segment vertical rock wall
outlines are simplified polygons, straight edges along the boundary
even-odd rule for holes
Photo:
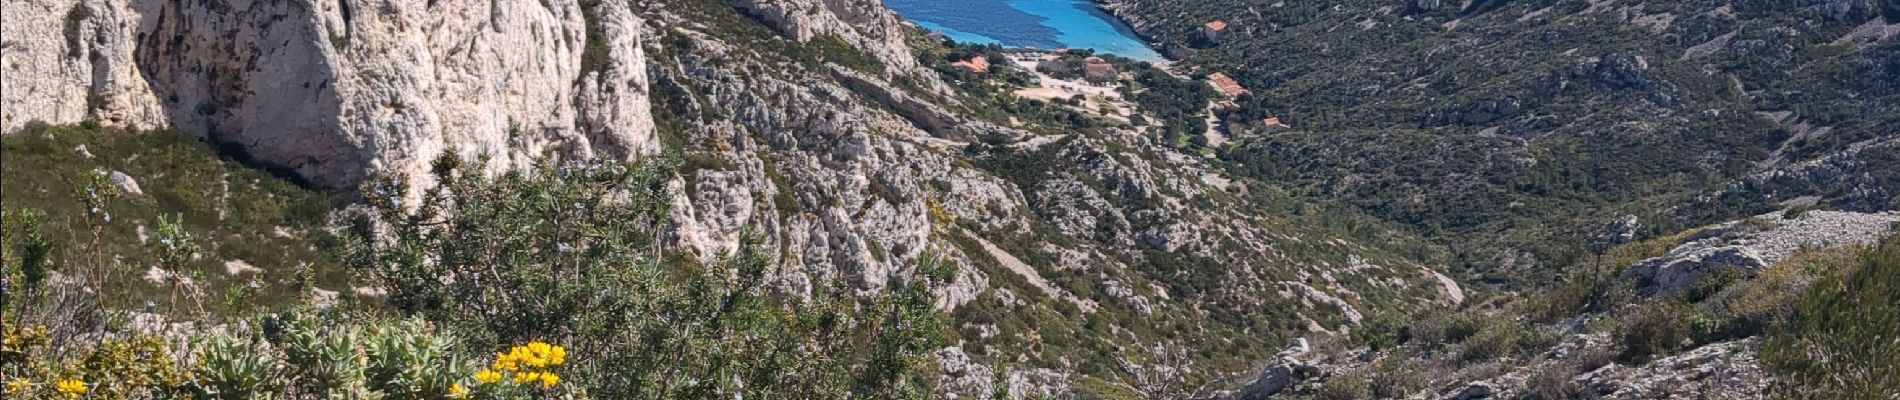
[[[507,168],[540,154],[622,157],[658,148],[647,101],[645,63],[637,19],[623,3],[605,2],[586,16],[575,0],[515,1],[473,0],[21,0],[6,7],[1,67],[5,69],[2,129],[13,130],[32,120],[66,124],[92,118],[109,124],[145,127],[170,126],[202,136],[264,164],[283,168],[322,186],[349,187],[378,170],[418,176],[432,157],[449,147],[496,156],[495,168]]]

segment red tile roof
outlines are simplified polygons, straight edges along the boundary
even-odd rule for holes
[[[1220,72],[1216,72],[1207,76],[1208,82],[1224,95],[1230,98],[1238,97],[1242,95],[1251,93],[1226,74]]]

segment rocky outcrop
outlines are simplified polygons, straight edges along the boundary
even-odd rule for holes
[[[1066,375],[1046,369],[1006,370],[1001,382],[997,382],[996,369],[976,362],[958,346],[942,348],[936,354],[942,374],[938,384],[940,391],[946,392],[945,399],[988,399],[991,394],[999,392],[1008,393],[1008,398],[1016,399],[1029,398],[1063,398],[1071,396]],[[999,390],[995,387],[999,383],[1005,386]]]
[[[1664,256],[1644,260],[1624,271],[1619,279],[1638,283],[1638,292],[1645,296],[1664,296],[1676,294],[1712,276],[1730,271],[1749,277],[1804,248],[1819,248],[1873,243],[1889,232],[1893,223],[1900,222],[1900,212],[1866,213],[1831,211],[1814,211],[1795,215],[1773,214],[1721,224],[1692,233]]]
[[[1673,295],[1691,287],[1707,278],[1732,271],[1747,276],[1752,276],[1769,265],[1759,254],[1744,246],[1696,246],[1679,248],[1668,256],[1648,259],[1624,271],[1621,279],[1637,282],[1639,294],[1650,297]]]
[[[959,116],[943,107],[896,88],[879,78],[831,64],[829,68],[844,86],[885,106],[926,132],[938,137],[966,142],[982,140],[997,142],[1013,141],[1026,135],[1022,132]]]
[[[1759,337],[1710,344],[1641,365],[1629,366],[1612,364],[1574,378],[1584,397],[1599,399],[1715,398],[1732,399],[1760,398],[1765,392],[1772,379],[1758,359],[1761,344]]]
[[[832,36],[870,54],[883,64],[887,76],[905,75],[924,78],[926,84],[932,84],[934,91],[945,92],[949,91],[933,75],[913,74],[921,68],[905,41],[909,33],[899,17],[884,7],[882,0],[726,0],[727,4],[739,9],[767,24],[788,38],[800,42],[807,42],[822,36]]]
[[[1493,383],[1480,381],[1468,384],[1452,395],[1444,398],[1447,400],[1469,400],[1490,399],[1500,391]]]
[[[1881,164],[1868,160],[1900,150],[1900,140],[1893,137],[1877,137],[1850,145],[1843,151],[1827,154],[1796,162],[1788,162],[1779,158],[1768,160],[1768,169],[1735,179],[1714,195],[1719,199],[1736,199],[1759,198],[1781,201],[1809,193],[1828,193],[1830,208],[1866,212],[1886,210],[1895,206],[1895,196],[1874,177],[1880,172]],[[1900,49],[1894,52],[1900,56]]]
[[[1216,399],[1250,400],[1265,400],[1280,394],[1301,381],[1318,377],[1322,373],[1318,367],[1301,361],[1299,358],[1311,350],[1305,338],[1296,338],[1277,354],[1238,393],[1227,396],[1217,396]]]
[[[1586,59],[1572,66],[1570,73],[1573,78],[1589,83],[1597,89],[1607,91],[1628,90],[1644,93],[1651,102],[1664,107],[1674,107],[1680,103],[1674,85],[1650,73],[1650,63],[1644,56],[1625,54],[1615,54],[1607,56]]]
[[[513,2],[458,1],[320,2],[312,0],[273,2],[171,2],[152,0],[35,0],[6,10],[5,129],[13,129],[32,119],[64,124],[85,119],[147,127],[169,126],[202,136],[255,161],[279,167],[323,186],[348,187],[379,171],[419,177],[432,157],[451,147],[496,156],[495,168],[509,168],[535,155],[553,153],[582,158],[604,155],[622,156],[657,149],[645,93],[644,63],[637,21],[623,3],[607,2],[593,10],[582,10],[575,1]]]
[[[1639,218],[1634,215],[1626,215],[1606,223],[1593,238],[1604,245],[1619,245],[1629,243],[1635,240],[1638,231],[1642,226]]]

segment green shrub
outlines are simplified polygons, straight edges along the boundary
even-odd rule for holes
[[[1422,363],[1410,359],[1386,357],[1360,368],[1339,374],[1327,379],[1313,394],[1313,398],[1330,400],[1381,399],[1406,398],[1428,387],[1430,380]]]
[[[600,0],[582,0],[579,5],[583,10],[582,14],[584,33],[580,70],[577,80],[598,73],[605,73],[612,60],[611,49],[605,37],[604,27],[602,26],[597,8],[600,4]]]
[[[1708,276],[1683,291],[1680,295],[1685,302],[1692,303],[1699,303],[1718,293],[1733,284],[1743,279],[1743,275],[1740,271],[1733,269],[1725,269],[1712,276]]]
[[[1731,284],[1702,303],[1704,307],[1730,323],[1718,335],[1724,337],[1745,337],[1759,335],[1776,326],[1783,326],[1791,322],[1802,296],[1817,279],[1826,276],[1833,276],[1850,269],[1857,263],[1858,254],[1854,251],[1835,249],[1831,250],[1803,250],[1760,272],[1752,278]]]
[[[1531,373],[1524,383],[1524,390],[1521,399],[1526,400],[1556,400],[1577,398],[1580,389],[1573,379],[1580,371],[1573,364],[1564,362],[1554,362]]]
[[[1480,323],[1485,317],[1478,310],[1457,312],[1437,312],[1415,319],[1405,330],[1405,342],[1421,344],[1427,346],[1439,346],[1462,343],[1480,330],[1484,326]]]
[[[1373,398],[1371,394],[1374,377],[1354,371],[1354,373],[1343,374],[1330,378],[1315,390],[1312,397],[1318,400],[1352,400]]]
[[[482,160],[465,161],[451,150],[433,164],[435,187],[413,190],[395,179],[379,179],[366,186],[362,208],[339,215],[334,257],[388,294],[373,304],[346,297],[324,304],[325,310],[247,316],[254,293],[235,288],[229,301],[247,306],[197,311],[206,321],[229,322],[220,332],[144,337],[134,327],[180,320],[163,316],[130,314],[106,300],[121,301],[109,263],[128,253],[170,275],[200,281],[205,255],[229,244],[226,227],[201,224],[205,209],[189,206],[179,213],[148,206],[117,215],[124,202],[155,201],[113,197],[102,169],[73,167],[99,161],[63,158],[74,140],[101,134],[94,127],[54,135],[44,126],[6,137],[7,200],[54,207],[72,222],[56,235],[41,234],[38,213],[8,207],[0,237],[8,289],[4,293],[5,348],[0,350],[0,380],[9,384],[8,398],[401,398],[405,399],[624,398],[920,398],[932,393],[931,353],[941,347],[943,334],[932,291],[951,271],[929,258],[882,290],[867,295],[839,279],[818,279],[808,292],[781,292],[768,282],[769,254],[748,230],[740,248],[706,258],[657,252],[670,202],[663,184],[674,176],[666,163],[536,165],[531,169],[488,175]],[[148,243],[118,244],[127,214],[157,226]],[[69,202],[46,200],[44,186],[69,169],[86,183],[59,183],[81,195]],[[287,269],[296,300],[318,299],[311,268]],[[174,317],[197,301],[202,287],[172,278],[172,293],[183,294],[164,314]],[[128,142],[171,139],[152,134],[91,143],[96,152],[122,151]],[[33,290],[14,290],[12,282],[45,273],[69,277]],[[217,175],[218,170],[197,163],[185,172],[166,174],[171,181],[192,184],[191,176]],[[46,249],[72,249],[70,257],[49,256]],[[37,167],[12,175],[16,161]],[[279,253],[295,261],[304,253]]]
[[[948,276],[935,262],[918,266],[913,279],[894,282],[885,293],[865,298],[841,279],[819,280],[810,293],[776,291],[767,283],[770,254],[748,230],[740,247],[703,263],[697,256],[657,254],[654,238],[664,231],[670,203],[664,188],[672,167],[660,163],[564,165],[542,163],[528,170],[487,177],[482,160],[464,161],[451,150],[432,165],[437,186],[420,192],[420,201],[404,201],[411,189],[401,181],[382,178],[364,188],[369,211],[350,217],[346,262],[389,291],[388,303],[401,312],[441,324],[478,348],[555,338],[589,359],[576,367],[574,378],[588,383],[590,394],[607,398],[729,398],[736,394],[761,398],[913,398],[930,392],[925,368],[943,333],[930,288]]]
[[[1350,332],[1349,338],[1353,345],[1369,348],[1373,351],[1377,351],[1394,348],[1410,339],[1408,329],[1401,316],[1396,313],[1382,312],[1373,315],[1365,319],[1363,324]]]
[[[1896,332],[1900,332],[1900,238],[1889,237],[1876,248],[1861,252],[1859,262],[1847,271],[1825,277],[1812,286],[1800,299],[1790,324],[1770,331],[1761,358],[1782,379],[1774,391],[1791,398],[1900,398],[1900,341],[1895,340]]]
[[[827,34],[814,36],[800,48],[813,59],[818,61],[834,63],[858,71],[875,75],[880,74],[885,70],[884,65],[875,57],[852,45],[841,37],[836,35]]]
[[[138,333],[108,336],[64,348],[54,347],[42,327],[29,330],[7,326],[5,358],[0,360],[0,380],[6,381],[8,398],[57,399],[243,399],[300,398],[497,399],[588,398],[584,385],[541,376],[524,384],[482,380],[473,365],[489,350],[464,347],[451,333],[439,331],[423,320],[358,319],[331,313],[302,311],[250,319],[221,331],[160,336]],[[557,364],[538,370],[551,375],[564,368]]]
[[[297,278],[298,270],[313,274],[313,283],[334,291],[348,286],[349,276],[321,248],[334,238],[324,228],[329,212],[338,204],[336,196],[297,185],[293,180],[246,166],[236,160],[219,156],[212,147],[184,133],[161,130],[148,131],[69,125],[32,124],[0,137],[0,163],[7,174],[0,188],[0,208],[22,217],[6,224],[24,224],[26,214],[37,215],[37,246],[17,240],[30,238],[6,232],[8,258],[19,263],[19,255],[34,253],[45,269],[71,278],[89,270],[103,272],[104,307],[139,310],[148,300],[165,306],[173,295],[173,285],[152,285],[138,276],[154,265],[165,264],[163,247],[156,241],[162,218],[201,240],[194,259],[179,273],[192,278],[201,293],[218,294],[259,284],[246,310],[225,310],[226,302],[212,301],[203,304],[209,314],[242,317],[244,311],[276,312],[298,303],[303,293],[280,283]],[[145,193],[114,195],[113,172],[132,177]],[[262,271],[235,277],[217,266],[229,260],[244,260]]]
[[[1488,361],[1506,357],[1520,357],[1532,354],[1554,345],[1561,337],[1549,328],[1524,321],[1499,320],[1485,325],[1468,339],[1464,341],[1459,357],[1461,361],[1468,363]]]
[[[1626,362],[1642,362],[1653,356],[1664,354],[1691,344],[1699,331],[1708,327],[1702,321],[1708,320],[1707,316],[1696,311],[1693,306],[1676,300],[1666,300],[1640,306],[1637,310],[1623,318],[1614,336],[1621,349],[1618,358]]]

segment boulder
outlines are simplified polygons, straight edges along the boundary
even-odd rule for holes
[[[1494,387],[1492,383],[1480,381],[1471,383],[1461,390],[1453,395],[1446,398],[1446,400],[1467,400],[1490,399],[1498,393],[1498,389]]]
[[[1638,282],[1638,293],[1646,297],[1666,296],[1675,294],[1691,287],[1708,277],[1719,275],[1725,271],[1736,271],[1750,277],[1768,265],[1754,250],[1742,246],[1729,245],[1716,247],[1700,247],[1679,253],[1672,251],[1671,255],[1644,260],[1624,272],[1620,279]]]
[[[1274,357],[1251,382],[1244,387],[1239,394],[1238,399],[1245,400],[1263,400],[1279,394],[1299,382],[1316,377],[1320,374],[1319,369],[1297,358],[1311,350],[1304,338],[1295,338],[1288,346],[1278,353]]]
[[[1639,218],[1634,215],[1626,215],[1618,219],[1610,222],[1605,225],[1602,232],[1604,240],[1608,243],[1614,245],[1628,243],[1634,240],[1637,233],[1641,226]]]
[[[137,181],[125,173],[117,171],[111,171],[109,178],[113,185],[117,187],[120,193],[126,196],[142,196],[143,192]]]
[[[1655,86],[1657,79],[1650,75],[1648,62],[1640,56],[1622,54],[1609,56],[1584,62],[1576,65],[1572,69],[1572,75],[1581,79],[1585,79],[1602,88],[1609,89],[1624,89],[1647,90]]]

